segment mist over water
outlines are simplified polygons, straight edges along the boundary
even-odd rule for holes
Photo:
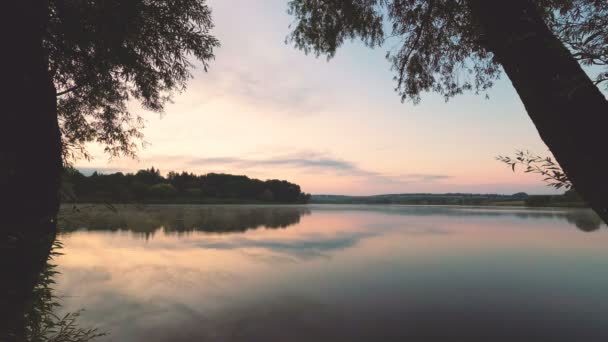
[[[79,322],[111,333],[100,340],[115,341],[542,341],[600,341],[608,339],[608,264],[608,232],[591,211],[578,209],[528,209],[398,206],[311,206],[178,206],[118,207],[116,213],[97,209],[74,214],[65,211],[62,226],[63,255],[58,257],[57,294],[63,297],[63,311],[72,312],[84,308]]]

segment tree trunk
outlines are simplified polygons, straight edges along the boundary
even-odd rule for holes
[[[17,341],[23,340],[25,323],[23,316],[31,296],[31,292],[46,261],[56,233],[56,219],[59,203],[58,195],[61,170],[61,147],[57,116],[55,91],[48,69],[48,63],[42,45],[42,41],[48,16],[48,2],[41,0],[7,0],[1,4],[2,38],[2,69],[3,83],[8,86],[4,90],[1,110],[0,139],[0,181],[3,201],[0,210],[2,214],[0,226],[0,322],[0,340]]]
[[[468,0],[469,6],[480,29],[482,44],[492,53],[505,70],[544,142],[549,148],[571,181],[575,189],[592,208],[608,223],[608,157],[605,150],[607,146],[608,102],[564,45],[549,29],[543,20],[533,0],[491,1],[487,0]]]

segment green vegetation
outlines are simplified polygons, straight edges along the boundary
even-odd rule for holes
[[[63,176],[63,202],[116,203],[129,203],[133,202],[148,203],[307,203],[311,195],[302,192],[299,185],[282,180],[269,180],[263,181],[245,176],[213,173],[202,175],[197,175],[185,172],[169,172],[167,177],[163,177],[157,169],[153,168],[145,170],[140,170],[134,174],[126,173],[101,174],[96,172],[87,177],[75,169],[67,169]]]
[[[173,93],[185,89],[187,80],[191,77],[193,62],[198,61],[205,71],[214,56],[214,50],[220,43],[211,33],[213,26],[211,11],[205,0],[158,1],[74,1],[52,0],[48,2],[49,17],[43,43],[49,65],[49,69],[57,94],[57,114],[61,131],[64,157],[69,160],[88,155],[84,143],[95,142],[101,144],[110,155],[133,155],[142,138],[143,119],[129,110],[128,101],[136,100],[147,110],[161,112]]]
[[[25,315],[25,330],[26,340],[32,342],[87,342],[108,334],[100,331],[96,328],[81,328],[78,324],[79,312],[71,312],[61,315],[57,313],[57,309],[61,307],[61,300],[54,292],[53,286],[55,283],[54,278],[58,271],[56,271],[56,265],[52,263],[54,256],[60,255],[59,251],[63,245],[57,240],[56,240],[46,263],[32,292],[32,297]]]
[[[526,206],[535,207],[588,207],[577,192],[572,189],[567,191],[562,195],[539,195],[529,196],[525,203]]]
[[[311,203],[325,204],[393,204],[416,205],[475,205],[498,206],[523,206],[546,207],[556,206],[565,207],[584,207],[585,205],[579,196],[573,190],[569,190],[563,195],[529,195],[522,192],[511,195],[454,193],[438,194],[421,193],[413,194],[389,194],[370,196],[351,196],[329,195],[313,195],[311,198]]]

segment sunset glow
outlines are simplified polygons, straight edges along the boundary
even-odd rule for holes
[[[401,102],[394,90],[393,72],[384,57],[389,45],[371,51],[358,42],[349,43],[330,61],[305,54],[285,43],[291,18],[285,13],[284,1],[240,2],[236,7],[231,1],[210,1],[216,27],[214,33],[222,43],[207,74],[197,66],[185,92],[176,95],[163,114],[145,113],[133,103],[134,109],[146,118],[145,141],[150,144],[139,151],[139,160],[120,158],[109,161],[100,146],[89,146],[94,157],[90,162],[78,161],[75,166],[84,171],[132,171],[153,166],[164,172],[185,170],[197,173],[224,172],[265,179],[275,178],[286,179],[301,185],[303,190],[310,193],[367,194],[412,192],[537,193],[553,193],[539,177],[514,172],[495,160],[496,155],[513,153],[517,149],[528,149],[542,155],[550,155],[508,80],[504,77],[489,92],[489,100],[482,95],[466,94],[446,102],[438,95],[426,94],[419,105]]]

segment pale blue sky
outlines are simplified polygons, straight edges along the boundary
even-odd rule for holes
[[[358,42],[346,44],[331,61],[306,55],[284,42],[291,19],[286,12],[286,1],[210,0],[216,26],[214,33],[222,43],[208,73],[197,67],[185,93],[174,96],[174,103],[168,104],[162,118],[153,113],[146,113],[145,140],[151,144],[140,152],[139,160],[121,159],[107,160],[98,146],[90,146],[95,158],[90,162],[78,162],[79,168],[130,171],[154,165],[163,171],[186,170],[198,173],[219,172],[242,174],[264,179],[281,178],[299,183],[305,191],[315,193],[364,194],[410,192],[457,192],[511,193],[521,191],[532,193],[551,193],[539,177],[512,172],[493,158],[500,154],[512,154],[515,149],[528,149],[542,155],[549,155],[505,74],[489,92],[490,100],[469,93],[446,102],[436,94],[424,94],[421,104],[402,103],[394,88],[393,72],[385,58],[386,47],[371,50]],[[133,104],[133,111],[142,110]]]

